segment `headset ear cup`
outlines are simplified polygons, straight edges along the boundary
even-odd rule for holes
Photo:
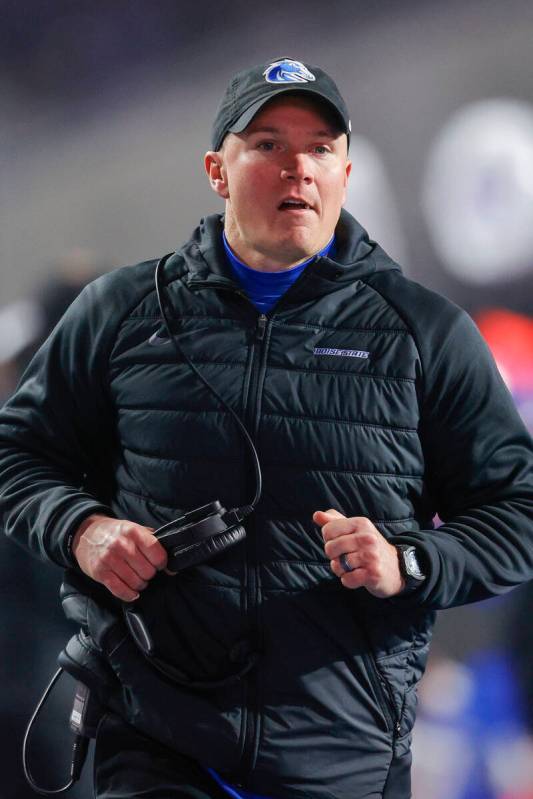
[[[175,550],[169,559],[166,567],[171,571],[180,571],[199,564],[221,553],[233,545],[244,539],[246,535],[245,528],[241,525],[235,525],[224,532],[207,539],[198,542],[181,550]]]

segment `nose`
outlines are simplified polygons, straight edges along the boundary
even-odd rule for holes
[[[311,167],[308,156],[304,153],[291,153],[287,154],[285,163],[281,171],[281,175],[282,179],[292,181],[300,181],[309,184],[313,182],[313,177]]]

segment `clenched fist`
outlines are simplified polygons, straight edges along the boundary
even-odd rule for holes
[[[139,598],[139,591],[143,590],[155,574],[167,565],[167,553],[153,533],[153,529],[125,520],[120,520],[96,514],[87,518],[76,532],[73,542],[72,551],[80,567],[85,574],[104,585],[111,593],[121,600],[129,602]]]
[[[330,560],[331,569],[338,576],[345,587],[353,589],[363,587],[376,597],[385,598],[398,594],[406,585],[400,571],[398,553],[395,547],[389,543],[367,517],[346,517],[334,509],[326,511],[318,511],[313,514],[313,521],[321,527],[325,544],[324,548],[326,555]],[[339,559],[341,555],[345,555],[345,561],[352,570],[348,572],[343,568]]]

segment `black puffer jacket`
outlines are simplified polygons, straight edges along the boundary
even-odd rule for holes
[[[531,441],[471,319],[455,305],[403,277],[400,270],[344,211],[337,229],[337,261],[318,257],[265,317],[259,314],[230,274],[222,249],[220,216],[207,217],[188,244],[167,262],[165,279],[181,347],[245,423],[257,445],[263,473],[263,494],[256,512],[246,520],[247,539],[219,557],[176,578],[159,576],[142,598],[160,653],[193,679],[214,679],[234,671],[243,643],[260,655],[257,666],[242,680],[218,690],[199,691],[173,685],[148,664],[127,635],[108,595],[90,604],[89,630],[120,680],[119,697],[126,718],[152,736],[222,772],[230,781],[278,799],[369,799],[382,796],[406,799],[408,793],[388,779],[393,758],[408,757],[418,683],[424,668],[435,610],[499,594],[533,576],[533,494]],[[154,527],[217,498],[229,509],[250,501],[256,488],[249,453],[233,419],[162,337],[152,261],[115,271],[92,283],[75,302],[31,364],[17,392],[0,414],[2,508],[6,533],[44,558],[69,567],[68,538],[87,514],[98,510]],[[330,569],[312,512],[333,507],[347,515],[368,516],[389,539],[417,545],[429,578],[413,596],[380,601],[362,590],[345,590]],[[445,524],[435,531],[431,522],[437,510]]]

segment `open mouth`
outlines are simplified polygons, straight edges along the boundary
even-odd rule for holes
[[[303,201],[297,200],[288,199],[281,202],[279,206],[278,205],[278,210],[287,211],[292,211],[313,210],[312,206]]]

